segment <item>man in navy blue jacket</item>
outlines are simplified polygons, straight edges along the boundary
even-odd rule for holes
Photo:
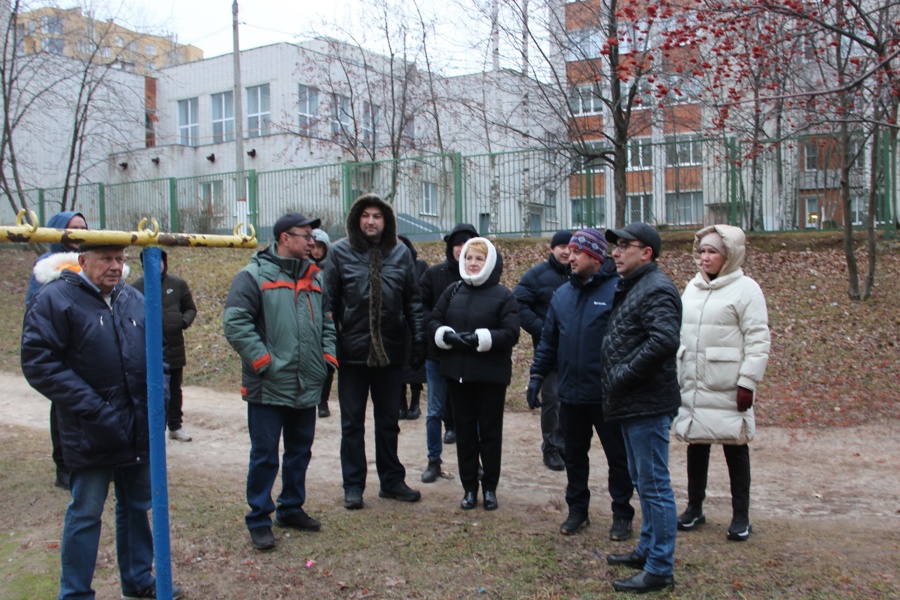
[[[153,541],[148,515],[151,503],[145,337],[143,296],[123,281],[125,270],[124,246],[82,244],[78,262],[80,273],[66,267],[36,295],[24,319],[21,351],[22,371],[29,383],[56,405],[64,459],[70,470],[71,501],[67,508],[61,541],[61,567],[59,600],[93,598],[92,582],[100,542],[101,518],[111,482],[115,485],[117,555],[123,599],[156,598],[156,583],[152,573]],[[181,588],[173,585],[173,598],[181,597]]]
[[[614,261],[606,257],[606,240],[599,230],[591,228],[578,231],[569,242],[572,277],[553,296],[532,365],[528,393],[529,406],[539,406],[538,395],[546,375],[558,367],[558,391],[560,402],[560,427],[565,447],[564,458],[567,477],[566,499],[569,510],[568,517],[559,529],[562,534],[571,536],[590,523],[588,511],[590,501],[589,478],[589,452],[594,429],[600,439],[608,462],[608,487],[612,500],[613,523],[609,535],[611,540],[620,541],[631,538],[632,522],[635,511],[629,503],[634,491],[628,469],[626,450],[621,429],[617,424],[609,424],[604,417],[602,406],[600,344],[605,332],[618,280]]]

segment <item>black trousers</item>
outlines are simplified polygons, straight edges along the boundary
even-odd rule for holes
[[[341,460],[344,490],[363,490],[366,484],[367,468],[365,445],[365,422],[367,402],[370,392],[374,410],[376,467],[382,488],[390,488],[405,481],[405,469],[398,457],[398,440],[400,429],[398,423],[402,385],[402,371],[400,365],[381,368],[371,368],[364,365],[347,365],[341,367],[338,372],[338,392],[341,415]]]
[[[635,492],[628,468],[627,456],[621,427],[617,424],[607,423],[603,417],[602,406],[598,404],[573,404],[562,402],[560,406],[560,429],[564,443],[564,459],[568,481],[566,491],[566,499],[570,512],[587,515],[591,496],[588,483],[590,471],[589,454],[593,432],[596,430],[605,454],[608,468],[608,490],[612,499],[611,508],[614,517],[632,519],[636,512],[629,502]]]
[[[477,492],[479,485],[478,476],[479,458],[483,469],[481,485],[484,491],[496,491],[501,471],[502,437],[505,397],[507,386],[502,384],[472,383],[461,383],[448,379],[448,393],[453,409],[457,438],[456,446],[460,479],[464,490]]]
[[[735,514],[747,515],[749,511],[751,475],[749,453],[749,445],[722,445],[729,473],[732,499],[732,509]],[[711,447],[709,444],[689,444],[687,451],[688,497],[690,506],[701,507],[706,495],[706,490]]]
[[[327,405],[330,395],[333,383],[334,377],[334,371],[328,368],[328,374],[325,381],[323,385],[319,406]]]
[[[166,412],[167,423],[169,431],[176,431],[182,427],[183,419],[183,394],[182,390],[183,376],[183,368],[170,368],[169,390],[170,394]]]

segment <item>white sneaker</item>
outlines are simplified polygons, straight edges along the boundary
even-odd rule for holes
[[[169,439],[185,442],[189,442],[192,440],[192,436],[191,436],[182,429],[178,429],[173,431],[169,431],[168,434]]]

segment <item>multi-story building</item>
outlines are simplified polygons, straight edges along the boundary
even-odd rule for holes
[[[113,64],[124,70],[146,75],[153,74],[161,69],[202,59],[203,51],[196,46],[179,44],[173,36],[160,36],[138,32],[119,25],[112,20],[107,21],[97,20],[83,13],[81,8],[64,9],[45,7],[15,15],[16,53],[21,56],[43,52],[85,61],[90,60],[96,64]]]

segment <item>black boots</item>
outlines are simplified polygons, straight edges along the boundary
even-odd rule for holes
[[[427,466],[421,477],[421,481],[424,483],[431,483],[436,481],[441,476],[441,463],[438,461],[429,461]]]
[[[409,408],[407,414],[405,418],[410,420],[414,420],[418,419],[421,415],[419,400],[419,394],[413,392],[411,395]]]
[[[688,531],[694,529],[700,525],[704,524],[706,521],[705,515],[703,514],[701,505],[697,505],[690,503],[686,509],[677,519],[677,529],[683,531]]]
[[[749,515],[745,512],[735,512],[727,533],[727,539],[734,541],[746,541],[749,537],[752,531],[752,527],[749,521]]]

